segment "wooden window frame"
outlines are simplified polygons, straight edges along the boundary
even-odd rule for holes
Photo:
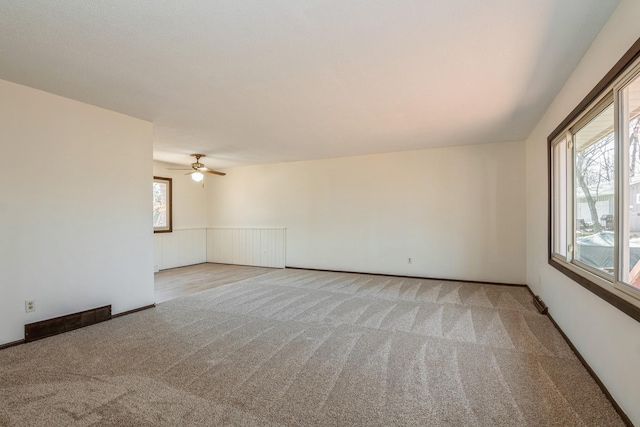
[[[167,225],[162,227],[154,227],[154,233],[167,233],[172,232],[172,219],[173,215],[172,210],[172,178],[168,178],[164,177],[154,176],[152,181],[166,184],[167,188],[168,196],[167,195],[168,202],[167,221]]]
[[[613,84],[627,72],[640,57],[640,40],[639,38],[613,67],[596,85],[588,94],[555,129],[547,138],[548,215],[548,260],[549,264],[571,279],[640,323],[640,300],[631,296],[627,297],[613,286],[609,289],[598,283],[598,278],[587,271],[582,271],[578,268],[570,268],[569,264],[554,257],[552,219],[553,212],[552,165],[552,147],[554,142],[580,117],[592,109],[594,104],[610,90]],[[633,303],[630,299],[636,299]],[[618,279],[614,276],[614,281]]]

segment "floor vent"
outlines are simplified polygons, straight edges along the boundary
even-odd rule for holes
[[[533,302],[536,307],[541,314],[545,314],[548,312],[548,308],[546,305],[539,296],[537,296],[537,295],[533,297]]]
[[[25,342],[29,342],[56,335],[73,330],[111,319],[111,305],[100,307],[55,318],[32,323],[25,325]]]

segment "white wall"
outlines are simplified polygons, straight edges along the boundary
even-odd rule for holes
[[[199,183],[194,182],[190,177],[185,175],[187,171],[179,171],[167,169],[182,167],[161,162],[153,162],[153,175],[172,179],[172,191],[173,233],[154,233],[154,271],[206,262],[207,260],[206,245],[207,233],[206,229],[207,207],[206,199],[207,195],[206,186],[209,181],[205,181],[205,188]],[[206,180],[212,178],[207,176]]]
[[[223,228],[286,227],[286,266],[514,283],[525,283],[525,149],[523,141],[427,150],[237,168],[230,169],[224,178],[209,182],[209,227]],[[408,256],[414,260],[410,266],[407,261]]]
[[[0,344],[24,339],[24,324],[104,305],[111,304],[114,314],[154,303],[152,246],[153,240],[151,217],[152,127],[150,123],[26,87],[0,80],[0,219]],[[36,311],[26,314],[23,301],[36,299]]]
[[[638,21],[640,14],[640,0],[623,0],[531,135],[526,142],[527,174],[527,282],[534,291],[539,294],[549,307],[550,313],[607,387],[617,401],[636,425],[640,425],[640,406],[638,402],[640,391],[640,324],[572,281],[547,264],[547,155],[546,138],[578,104],[640,36]]]

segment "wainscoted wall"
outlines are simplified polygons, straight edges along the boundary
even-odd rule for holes
[[[154,271],[207,262],[207,231],[204,227],[199,229],[188,229],[174,230],[169,233],[154,233]]]
[[[286,228],[202,228],[175,230],[170,233],[154,233],[154,271],[208,262],[281,268],[285,268]]]
[[[286,240],[286,228],[208,228],[207,233],[207,262],[281,268],[285,268]]]

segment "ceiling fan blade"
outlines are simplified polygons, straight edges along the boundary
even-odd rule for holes
[[[166,168],[169,170],[193,170],[190,168]]]
[[[202,168],[201,167],[200,172],[204,173],[213,174],[217,175],[224,176],[227,174],[225,173],[213,170],[206,168]]]

